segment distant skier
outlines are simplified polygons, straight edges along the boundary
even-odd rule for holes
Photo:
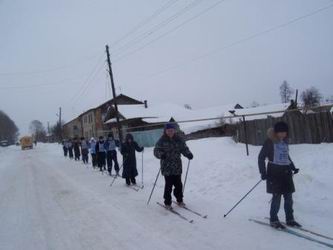
[[[75,137],[73,145],[74,151],[74,153],[75,161],[79,161],[80,159],[80,143],[77,137],[76,139]]]
[[[96,140],[92,137],[90,140],[90,146],[89,144],[90,150],[90,152],[92,160],[92,165],[94,169],[97,165],[96,147]]]
[[[81,144],[80,142],[81,148],[82,160],[84,164],[88,164],[89,160],[89,142],[83,137],[81,137]]]
[[[114,162],[115,172],[116,170],[116,175],[119,175],[119,166],[117,158],[117,154],[116,147],[120,146],[119,145],[119,141],[115,140],[113,136],[114,135],[110,133],[105,143],[105,147],[107,151],[107,153],[106,154],[108,171],[110,176],[112,175],[112,161]]]
[[[193,160],[193,155],[187,146],[185,142],[180,136],[176,134],[176,127],[174,123],[168,123],[165,127],[164,133],[157,143],[154,149],[154,153],[155,157],[161,160],[161,173],[165,178],[164,199],[164,203],[167,208],[171,209],[172,199],[171,193],[174,185],[174,195],[176,199],[179,206],[185,206],[183,199],[183,186],[181,178],[182,172],[182,165],[181,154],[190,160]]]
[[[128,186],[132,184],[136,186],[136,181],[135,177],[138,175],[136,159],[136,155],[135,151],[142,152],[144,149],[144,147],[140,147],[137,142],[135,142],[133,137],[132,134],[127,134],[124,142],[121,147],[121,153],[123,156],[123,171],[122,176],[126,181],[126,183]]]
[[[63,144],[62,142],[63,146],[64,157],[67,157],[68,153],[68,144],[67,140],[63,140]]]
[[[95,149],[96,150],[98,166],[101,172],[104,172],[102,171],[106,170],[106,155],[105,144],[104,137],[100,135],[99,140],[96,144]]]
[[[297,227],[301,227],[301,225],[295,221],[293,213],[293,202],[292,195],[295,191],[293,180],[293,174],[296,174],[300,171],[294,165],[289,155],[288,138],[288,125],[284,122],[278,122],[273,126],[275,127],[268,130],[268,138],[265,142],[260,152],[258,159],[259,169],[262,180],[267,180],[267,193],[273,194],[270,211],[270,223],[273,228],[285,228],[279,221],[278,214],[280,207],[281,197],[283,194],[284,200],[284,206],[286,218],[286,222],[288,226]],[[268,159],[267,170],[265,160]]]
[[[67,146],[68,144],[68,148],[69,158],[72,159],[73,159],[73,144],[72,139],[69,139],[68,143]]]

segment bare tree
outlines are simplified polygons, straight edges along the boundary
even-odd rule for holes
[[[312,87],[302,92],[301,97],[302,100],[305,107],[312,107],[320,105],[321,99],[322,101],[322,96],[317,88],[313,87]]]
[[[281,101],[284,103],[288,103],[290,101],[292,94],[293,96],[294,91],[290,86],[287,81],[283,81],[283,82],[280,86],[280,91]]]
[[[29,128],[30,132],[34,135],[36,141],[43,142],[47,141],[46,140],[46,131],[44,125],[38,120],[33,120],[30,124]]]

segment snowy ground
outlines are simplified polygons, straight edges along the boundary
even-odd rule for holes
[[[236,144],[229,138],[192,141],[188,143],[195,156],[191,166],[185,193],[185,202],[192,208],[209,215],[207,221],[180,210],[185,215],[195,220],[193,224],[185,222],[156,205],[156,201],[162,201],[163,179],[160,178],[150,205],[146,205],[147,200],[160,164],[152,155],[152,149],[147,149],[144,154],[145,170],[145,188],[138,192],[126,188],[123,180],[119,178],[111,189],[109,186],[111,178],[85,166],[80,162],[71,161],[63,157],[61,147],[57,145],[39,144],[35,150],[21,151],[19,147],[0,148],[0,250],[15,249],[34,250],[57,249],[68,249],[72,250],[85,249],[201,249],[325,249],[326,247],[247,221],[250,217],[263,219],[268,213],[270,196],[265,193],[265,187],[263,183],[232,213],[224,220],[223,214],[259,180],[257,165],[257,155],[260,147],[250,147],[250,157],[245,156],[245,145]],[[295,178],[297,191],[294,197],[295,203],[295,213],[297,220],[309,228],[324,234],[333,236],[332,220],[333,216],[332,192],[333,188],[333,144],[291,146],[291,155],[296,165],[302,170]],[[141,155],[138,153],[139,173],[141,166]],[[279,216],[283,220],[283,212]]]

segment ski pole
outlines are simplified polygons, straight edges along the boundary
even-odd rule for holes
[[[261,178],[260,181],[259,181],[255,184],[253,188],[251,188],[249,192],[242,197],[241,200],[236,203],[224,216],[224,218],[230,213],[232,213],[230,212],[234,210],[234,208],[236,208],[251,192],[262,182]]]
[[[188,173],[190,165],[190,161],[189,159],[187,169],[184,182],[183,189],[183,194],[184,192],[186,183],[188,175]]]
[[[110,186],[111,188],[117,178],[118,177],[116,174],[113,178],[112,182],[111,182]],[[123,168],[123,164],[122,164],[119,170],[119,171]]]
[[[144,187],[144,175],[143,177],[144,173],[144,168],[143,170],[144,166],[144,150],[142,153],[142,174],[141,172],[142,184],[141,189],[145,188]]]
[[[159,177],[161,170],[161,169],[160,167],[158,174],[157,174],[155,182],[151,192],[149,198],[147,202],[147,205],[149,205],[152,195],[156,186],[157,181]]]

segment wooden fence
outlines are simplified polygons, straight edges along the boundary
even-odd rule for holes
[[[321,112],[304,114],[298,111],[294,111],[292,112],[286,112],[282,117],[276,118],[269,116],[265,119],[246,121],[247,137],[248,143],[254,145],[262,145],[267,137],[267,130],[271,127],[278,121],[285,121],[289,126],[289,133],[290,143],[293,144],[307,143],[312,144],[324,142],[333,142],[333,117],[331,112]],[[236,138],[239,142],[246,142],[244,126],[243,121],[237,125]]]

